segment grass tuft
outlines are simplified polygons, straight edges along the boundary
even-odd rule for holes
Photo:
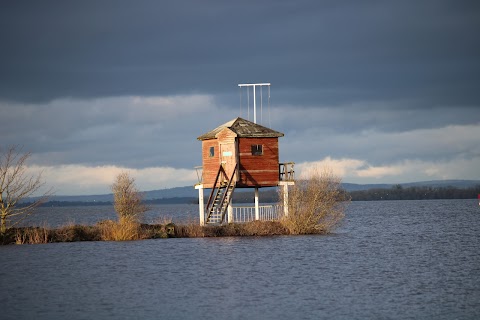
[[[51,239],[50,230],[49,230],[45,226],[41,227],[15,228],[14,232],[14,240],[15,244],[42,244],[50,242],[49,240]]]
[[[117,222],[109,220],[103,221],[97,224],[98,229],[99,227],[100,236],[101,240],[108,241],[127,241],[138,240],[142,239],[141,234],[142,236],[141,228],[140,224],[136,221],[132,219],[128,219],[124,218]]]
[[[64,242],[87,241],[96,241],[101,240],[99,229],[95,226],[89,226],[69,224],[69,225],[64,226],[54,230],[53,242]]]

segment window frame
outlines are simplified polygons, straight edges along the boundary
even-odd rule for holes
[[[209,149],[209,157],[211,158],[215,156],[215,148],[214,146],[210,146]]]
[[[252,144],[251,147],[251,152],[252,156],[261,156],[265,153],[264,152],[263,144]]]

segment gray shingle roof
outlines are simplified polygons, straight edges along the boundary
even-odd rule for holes
[[[217,134],[225,128],[229,129],[236,133],[238,137],[252,138],[265,137],[282,137],[285,135],[282,133],[263,126],[254,123],[239,117],[221,125],[213,130],[206,133],[198,137],[197,139],[202,141],[203,140],[215,139]]]

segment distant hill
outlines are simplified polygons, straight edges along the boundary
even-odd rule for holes
[[[453,187],[462,189],[474,187],[480,185],[480,180],[434,180],[432,181],[427,181],[410,183],[400,184],[404,187],[410,187],[414,186],[419,187]]]
[[[386,188],[384,189],[390,188],[394,185],[392,184],[362,184],[346,183],[342,183],[342,188],[348,192],[355,191],[359,191],[372,189],[379,188]]]
[[[480,180],[434,180],[430,181],[424,181],[407,183],[387,184],[360,184],[346,183],[342,183],[342,187],[348,192],[355,191],[359,191],[373,189],[389,189],[395,186],[400,185],[405,188],[412,187],[452,187],[461,189],[474,187],[480,184]]]
[[[144,199],[147,200],[161,199],[174,198],[181,198],[198,197],[198,191],[191,186],[186,186],[184,187],[178,187],[166,189],[148,191],[144,192]],[[69,202],[113,202],[113,194],[104,194],[102,195],[93,195],[71,196],[54,196],[50,197],[50,201]]]
[[[342,183],[342,188],[348,192],[361,191],[373,189],[390,189],[395,186],[400,185],[404,188],[415,187],[433,187],[437,188],[442,187],[452,187],[461,189],[474,187],[480,185],[480,180],[435,180],[431,181],[425,181],[408,183],[394,184],[364,184]],[[183,200],[186,201],[191,201],[191,199],[198,198],[198,191],[193,188],[193,186],[186,186],[184,187],[179,187],[148,191],[144,192],[144,196],[145,200],[151,201],[160,199],[164,199],[158,202],[169,202],[173,201],[172,203]],[[109,203],[113,202],[113,194],[104,194],[102,195],[66,196],[52,196],[50,199],[51,202],[64,202],[87,203]],[[238,192],[245,192],[252,191],[251,189],[238,189]],[[267,192],[273,188],[265,188],[260,191]]]

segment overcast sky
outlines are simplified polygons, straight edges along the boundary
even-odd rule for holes
[[[298,174],[313,166],[328,166],[347,183],[396,183],[442,179],[480,179],[480,1],[273,1],[90,1],[1,1],[0,9],[0,146],[18,145],[33,153],[29,163],[31,172],[43,171],[46,182],[60,195],[108,193],[116,173],[128,169],[142,191],[190,185],[197,181],[193,166],[201,165],[201,142],[195,140],[198,136],[238,116],[253,120],[252,91],[248,110],[247,90],[239,90],[238,83],[271,82],[270,102],[267,89],[257,93],[257,122],[286,134],[280,141],[280,161],[296,161]]]

